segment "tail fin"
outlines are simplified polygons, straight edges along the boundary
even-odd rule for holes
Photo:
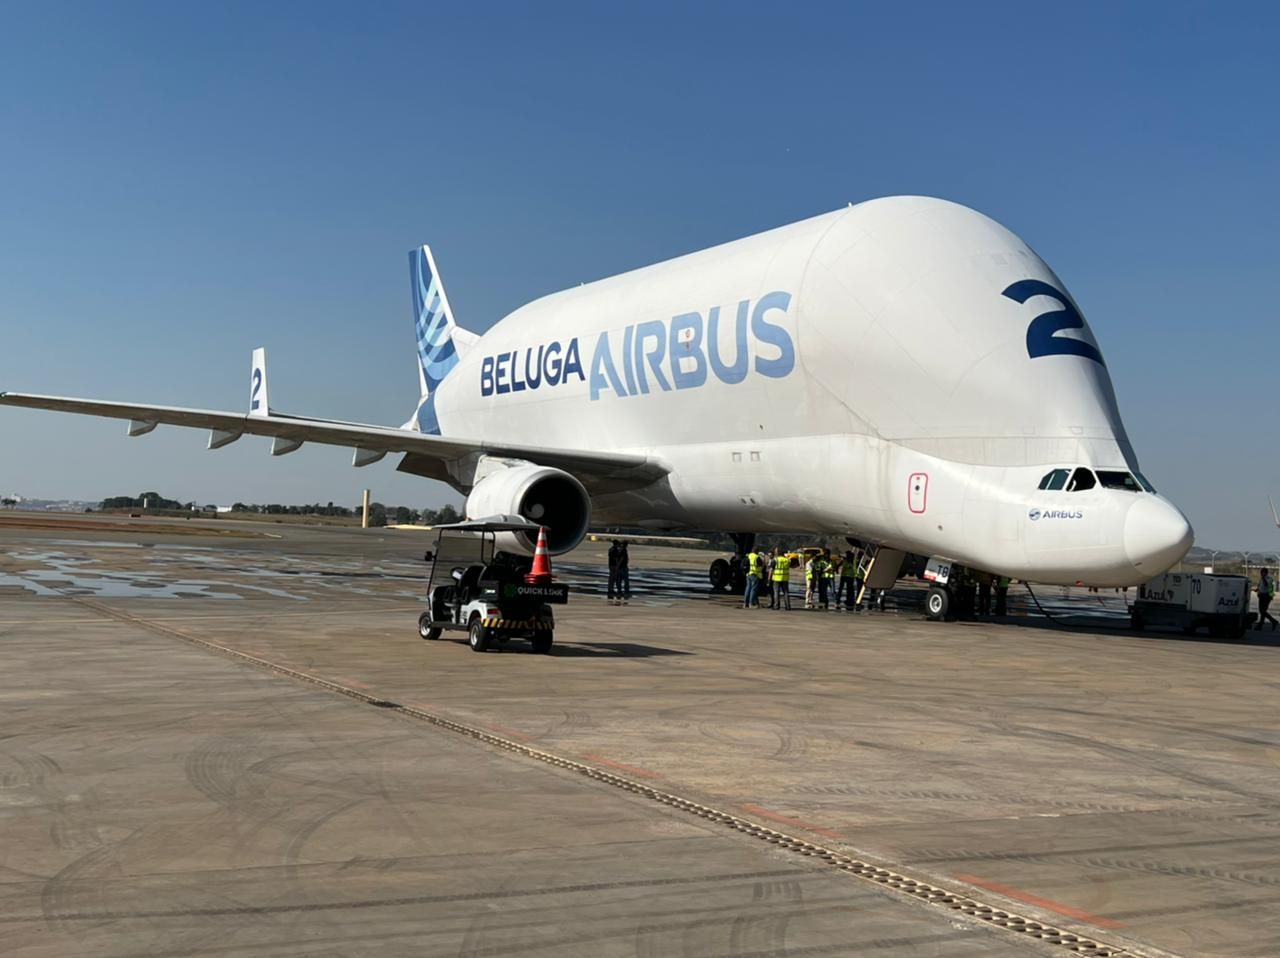
[[[255,417],[269,417],[270,411],[265,348],[260,347],[253,350],[251,372],[251,389],[249,415]]]
[[[457,363],[460,355],[479,337],[457,326],[429,246],[425,245],[409,253],[415,329],[419,364],[420,399],[414,416],[405,427],[427,433],[440,434],[432,399],[438,386]]]

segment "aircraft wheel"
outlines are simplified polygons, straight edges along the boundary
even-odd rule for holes
[[[469,629],[469,643],[472,650],[478,652],[483,652],[487,650],[490,642],[489,631],[483,624],[482,619],[477,615],[472,618]]]
[[[715,559],[711,565],[709,571],[709,580],[713,591],[722,591],[729,586],[731,579],[731,572],[729,563],[724,559]]]
[[[928,619],[935,621],[941,621],[947,618],[951,602],[951,597],[949,591],[939,586],[935,586],[930,589],[925,601],[925,608]]]
[[[548,654],[551,650],[553,642],[553,632],[549,631],[544,631],[535,634],[531,640],[531,652],[538,654]]]
[[[425,612],[420,615],[418,622],[418,626],[420,637],[425,640],[436,640],[440,638],[441,633],[440,629],[431,627],[432,617],[431,612]]]

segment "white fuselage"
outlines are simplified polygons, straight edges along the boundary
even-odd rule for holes
[[[1120,585],[1143,582],[1181,558],[1190,544],[1190,527],[1175,507],[1152,492],[1096,487],[1074,492],[1036,488],[1055,467],[1138,474],[1097,343],[1055,274],[1023,241],[986,217],[959,205],[920,196],[876,200],[536,300],[502,319],[467,352],[437,390],[436,405],[442,433],[580,449],[644,453],[670,466],[667,478],[639,491],[597,496],[592,503],[595,523],[849,535],[1031,581]]]

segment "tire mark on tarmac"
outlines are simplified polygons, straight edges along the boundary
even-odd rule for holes
[[[169,636],[253,666],[316,686],[365,704],[396,711],[501,750],[526,757],[583,776],[722,825],[786,851],[817,858],[841,872],[881,887],[887,894],[951,911],[957,919],[967,919],[1077,952],[1086,949],[1089,954],[1111,958],[1129,953],[1123,947],[1100,942],[1007,910],[859,858],[782,833],[724,811],[620,777],[549,752],[543,751],[421,709],[382,700],[318,675],[308,673],[166,626],[161,626],[128,613],[88,600],[72,598],[73,602],[95,610],[106,616]],[[965,725],[952,719],[952,724]]]
[[[50,901],[42,916],[24,915],[0,915],[0,925],[40,920],[66,922],[93,922],[109,920],[242,915],[250,916],[303,912],[334,911],[478,901],[527,899],[566,894],[586,894],[625,889],[653,889],[753,879],[821,875],[826,873],[816,869],[788,869],[590,883],[490,891],[368,899],[262,905],[234,904],[218,907],[200,907],[173,909],[156,908],[131,910],[98,908],[91,910],[57,906],[64,887],[79,879],[94,877],[108,864],[115,864],[111,849],[98,849],[78,859],[46,883],[45,897]]]

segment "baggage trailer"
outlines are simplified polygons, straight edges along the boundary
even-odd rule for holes
[[[1214,637],[1242,638],[1256,617],[1255,613],[1249,611],[1251,588],[1250,580],[1244,576],[1191,573],[1165,573],[1140,586],[1137,598],[1130,607],[1131,625],[1136,632],[1151,627],[1177,629],[1189,634],[1203,627]]]

